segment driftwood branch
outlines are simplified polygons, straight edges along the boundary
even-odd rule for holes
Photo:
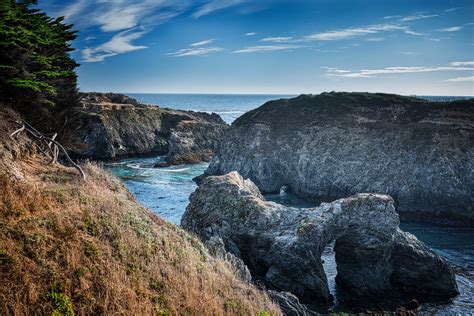
[[[21,132],[26,131],[38,144],[38,149],[46,156],[51,158],[49,164],[58,162],[58,158],[60,151],[61,151],[71,165],[79,171],[84,180],[86,179],[86,175],[82,168],[72,160],[64,147],[60,143],[56,141],[57,133],[55,133],[51,138],[41,133],[28,123],[22,120],[23,121],[13,121],[19,128],[9,135],[12,138],[17,137]]]

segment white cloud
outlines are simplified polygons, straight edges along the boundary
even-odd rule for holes
[[[244,34],[246,36],[254,36],[258,33],[254,32],[249,32]]]
[[[418,15],[406,16],[399,20],[403,22],[404,22],[417,20],[430,18],[437,17],[440,15],[434,14],[429,15],[423,14],[416,14]]]
[[[252,46],[237,50],[232,53],[248,53],[258,52],[279,51],[285,51],[299,48],[302,46],[292,45],[265,45],[261,46]]]
[[[189,48],[181,49],[175,52],[166,54],[169,56],[177,57],[194,56],[198,56],[209,55],[207,54],[223,51],[223,48],[217,47],[201,47],[197,48]]]
[[[474,66],[474,61],[464,61],[460,62],[452,62],[448,65],[451,66],[455,67],[464,66]]]
[[[203,5],[196,10],[192,15],[195,19],[196,19],[214,12],[215,11],[221,10],[226,8],[238,5],[244,2],[246,0],[214,0],[204,5]]]
[[[189,45],[194,47],[198,46],[202,46],[207,45],[215,41],[215,39],[208,39],[210,40],[206,40],[198,42],[191,44]]]
[[[162,23],[179,14],[185,11],[189,7],[184,1],[160,0],[81,0],[71,4],[55,14],[58,16],[65,16],[68,23],[72,23],[81,29],[85,29],[89,27],[98,26],[104,32],[113,32],[120,31],[140,26],[154,25]]]
[[[332,76],[355,78],[371,78],[383,75],[405,74],[412,73],[438,72],[451,71],[474,71],[474,67],[464,67],[452,66],[452,64],[457,64],[452,62],[449,66],[445,66],[429,67],[422,66],[408,67],[404,66],[388,67],[381,69],[367,69],[356,71],[342,70],[337,68],[333,69],[326,69],[327,75]],[[461,66],[465,65],[465,61],[458,65]]]
[[[403,31],[407,34],[418,36],[420,36],[424,35],[424,34],[416,32],[409,30],[407,30]]]
[[[367,38],[366,41],[377,42],[383,41],[386,40],[382,37],[374,37],[372,38]]]
[[[461,82],[474,82],[474,76],[468,76],[464,77],[460,77],[452,78],[445,80],[445,82],[456,82],[454,83]]]
[[[134,46],[131,42],[141,37],[145,32],[141,31],[135,32],[125,31],[117,34],[113,36],[111,40],[98,46],[94,48],[87,48],[82,51],[82,57],[84,62],[98,62],[102,61],[106,58],[114,56],[120,54],[143,49],[147,48],[147,46]]]
[[[397,30],[406,32],[409,31],[409,27],[390,24],[379,24],[377,25],[372,25],[364,27],[351,28],[347,28],[338,30],[330,31],[320,33],[316,33],[305,37],[306,40],[325,41],[331,41],[348,39],[361,36],[382,33],[380,32],[397,31]]]
[[[436,31],[443,32],[455,32],[459,31],[464,27],[460,26],[456,26],[447,28],[439,29]]]
[[[268,38],[264,38],[260,40],[266,42],[271,42],[278,43],[287,42],[293,39],[291,38],[293,37],[266,37]]]

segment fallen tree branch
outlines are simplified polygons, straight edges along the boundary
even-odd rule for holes
[[[82,168],[72,160],[65,148],[58,142],[54,139],[58,136],[56,132],[51,138],[41,133],[28,123],[22,120],[23,121],[11,121],[18,126],[18,129],[13,132],[10,136],[13,140],[15,136],[19,137],[18,136],[21,132],[25,131],[33,138],[39,143],[38,148],[44,155],[48,156],[52,159],[48,164],[57,163],[60,150],[71,165],[79,171],[84,180],[86,179],[86,175]],[[43,150],[42,146],[47,147]]]

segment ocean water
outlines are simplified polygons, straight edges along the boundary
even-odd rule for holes
[[[146,157],[121,160],[105,164],[106,169],[110,170],[113,174],[122,179],[127,187],[134,195],[141,204],[168,221],[179,225],[182,216],[189,202],[189,196],[196,188],[193,178],[203,173],[207,167],[206,163],[191,165],[183,165],[164,168],[153,168],[154,163],[164,161],[164,157]],[[453,265],[458,273],[456,277],[461,294],[451,302],[443,304],[423,304],[420,313],[434,315],[474,315],[474,229],[466,228],[449,228],[426,225],[402,223],[401,227],[416,236]],[[165,107],[179,109],[212,112],[220,114],[226,122],[230,123],[247,111],[257,107],[270,100],[292,96],[274,95],[209,95],[136,94],[128,94],[144,103],[155,104]],[[328,245],[323,253],[324,265],[331,291],[336,294],[335,278],[337,271],[332,245]],[[296,207],[309,207],[316,206],[290,194],[266,195],[267,199],[279,203]],[[459,97],[423,97],[439,101],[455,100]],[[334,307],[337,308],[337,296]]]

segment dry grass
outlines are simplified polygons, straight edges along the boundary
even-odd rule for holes
[[[136,203],[131,195],[120,182],[93,164],[84,164],[88,179],[84,183],[74,169],[57,165],[45,166],[45,159],[35,153],[34,148],[24,136],[17,145],[8,137],[9,125],[5,120],[13,114],[0,109],[0,315],[67,314],[85,315],[94,314],[147,315],[222,315],[227,314],[250,315],[272,315],[281,313],[264,292],[238,278],[231,265],[209,255],[201,242],[178,227],[165,222]]]

